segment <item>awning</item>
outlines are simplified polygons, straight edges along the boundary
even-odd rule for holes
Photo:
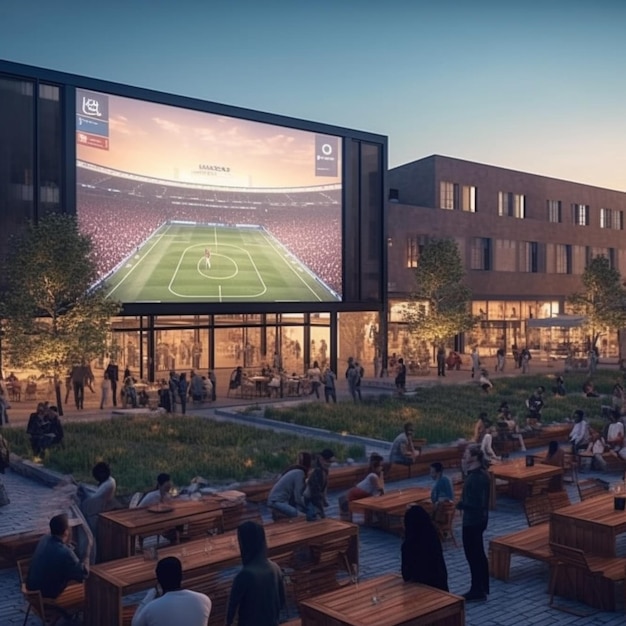
[[[527,326],[530,328],[573,328],[582,326],[586,323],[586,318],[582,316],[568,315],[563,314],[547,318],[532,318],[527,320]]]

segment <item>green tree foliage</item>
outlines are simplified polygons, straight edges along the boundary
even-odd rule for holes
[[[440,345],[458,333],[471,330],[477,322],[477,318],[471,314],[471,290],[462,283],[465,274],[457,244],[453,239],[432,239],[425,245],[420,255],[415,273],[417,288],[411,295],[411,302],[404,308],[404,319],[408,324],[410,332],[435,345]]]
[[[592,258],[582,276],[582,290],[569,296],[568,301],[574,313],[586,317],[585,329],[593,347],[596,345],[597,340],[605,329],[618,330],[626,326],[626,294],[619,271],[611,267],[607,257],[601,255]]]
[[[3,295],[3,315],[5,319],[5,334],[3,348],[13,366],[37,369],[44,374],[57,377],[82,358],[90,360],[103,352],[106,345],[110,317],[119,311],[119,304],[106,299],[103,287],[94,287],[97,276],[95,262],[90,238],[80,233],[75,217],[62,214],[49,214],[36,223],[31,223],[18,235],[11,239],[10,251],[6,264],[7,289]]]

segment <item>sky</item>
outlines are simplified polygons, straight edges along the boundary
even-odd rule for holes
[[[108,0],[99,3],[70,0],[0,0],[0,59],[237,106],[388,135],[390,168],[436,153],[626,192],[626,1],[620,0],[307,0]]]

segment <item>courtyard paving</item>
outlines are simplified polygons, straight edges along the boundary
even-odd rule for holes
[[[549,607],[547,591],[548,581],[548,568],[545,564],[513,556],[510,581],[506,582],[492,580],[491,593],[487,602],[466,605],[466,624],[474,626],[544,626],[574,624],[618,626],[625,624],[624,609],[621,598],[617,613],[599,612],[590,616],[578,617]],[[52,489],[8,471],[2,478],[11,501],[9,505],[0,508],[0,536],[17,532],[39,529],[45,530],[49,518],[67,507],[67,492],[62,489]],[[400,570],[400,538],[374,529],[360,527],[360,578],[365,579]],[[0,570],[0,625],[21,624],[24,620],[24,605],[19,589],[18,577],[15,568]],[[489,539],[527,527],[520,502],[500,496],[497,509],[491,512],[489,525],[485,535],[487,547]],[[460,520],[456,518],[455,533],[460,547],[454,547],[449,541],[444,544],[444,554],[448,568],[450,591],[461,594],[469,589],[469,572],[461,544]],[[102,419],[108,412],[101,412],[88,398],[88,407],[80,414],[71,410],[66,413],[65,420]],[[418,384],[445,384],[467,380],[469,372],[463,371],[443,380],[432,376],[412,381]],[[218,402],[216,406],[193,413],[211,415],[217,407],[222,415],[229,412],[223,410],[241,403],[237,400]],[[11,411],[12,424],[25,424],[28,413],[34,408],[25,406],[21,409]],[[402,488],[411,485],[430,485],[427,476],[391,484],[390,489]],[[328,516],[338,517],[337,493],[331,493]],[[618,546],[618,554],[626,557],[626,537],[621,537]],[[568,490],[572,503],[579,500],[574,486],[569,485]],[[560,604],[569,604],[583,610],[587,607],[559,600]],[[38,619],[29,616],[28,626],[38,624]],[[610,480],[618,481],[618,475],[608,475]],[[341,387],[339,395],[345,397],[347,391]]]

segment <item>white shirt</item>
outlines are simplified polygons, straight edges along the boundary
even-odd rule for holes
[[[495,452],[492,447],[492,434],[488,431],[484,436],[481,443],[481,450],[483,454],[487,460],[493,460],[498,458]]]
[[[184,589],[168,592],[159,598],[155,598],[156,591],[152,588],[146,595],[137,610],[132,620],[132,626],[174,626],[178,624],[182,626],[207,626],[212,606],[211,600],[204,594]]]
[[[589,440],[589,430],[588,423],[584,419],[579,422],[575,423],[569,435],[569,439],[576,444],[585,443]]]
[[[614,422],[609,425],[607,433],[607,441],[611,442],[621,437],[622,439],[624,436],[624,427],[623,423],[619,422]],[[613,443],[610,445],[618,445]]]

